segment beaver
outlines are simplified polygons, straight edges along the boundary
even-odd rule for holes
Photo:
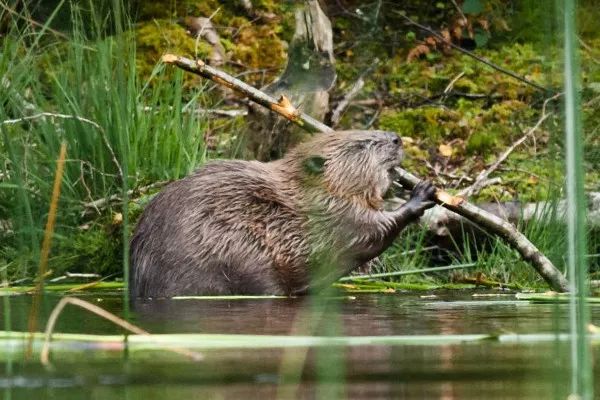
[[[290,150],[282,159],[270,162],[223,160],[209,162],[189,176],[168,185],[148,204],[137,225],[130,246],[131,274],[130,285],[133,297],[169,297],[181,295],[226,295],[239,294],[298,295],[323,288],[353,270],[365,265],[388,248],[403,228],[423,215],[424,211],[432,206],[435,189],[430,182],[424,181],[414,188],[408,201],[396,210],[387,211],[384,207],[385,197],[393,182],[394,168],[400,165],[403,155],[401,139],[394,132],[376,131],[340,131],[320,134]]]

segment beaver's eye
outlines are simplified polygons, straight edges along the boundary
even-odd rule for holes
[[[398,137],[394,137],[392,140],[392,143],[396,145],[400,144],[399,143],[399,139]]]
[[[324,172],[325,168],[326,159],[322,157],[318,156],[313,156],[303,161],[303,167],[306,173],[313,175],[321,174]]]

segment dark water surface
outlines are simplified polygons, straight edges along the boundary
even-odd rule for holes
[[[70,356],[53,352],[53,367],[47,370],[35,360],[24,363],[22,355],[7,356],[7,348],[2,351],[3,367],[0,386],[5,399],[236,399],[307,398],[329,399],[340,398],[365,399],[404,398],[427,399],[565,399],[569,389],[569,342],[501,343],[494,341],[447,345],[339,346],[304,349],[258,349],[246,348],[203,350],[204,360],[197,362],[155,351],[128,357],[120,350],[108,351],[106,357],[93,352],[77,352]],[[153,333],[198,333],[279,335],[356,336],[489,334],[567,332],[567,305],[533,304],[506,297],[473,298],[472,292],[438,293],[436,298],[422,297],[422,293],[406,295],[392,294],[358,295],[353,298],[334,298],[323,301],[299,299],[223,300],[153,300],[136,304],[131,313],[132,322]],[[123,331],[87,312],[68,306],[58,321],[56,332],[67,333],[119,334]],[[10,297],[12,330],[26,330],[30,296]],[[120,294],[89,294],[82,298],[120,315],[123,307]],[[49,295],[44,300],[40,321],[44,321],[60,297]],[[600,322],[600,307],[592,307],[592,320]],[[600,345],[592,348],[596,360],[600,355]],[[596,382],[596,393],[600,393],[600,387]]]

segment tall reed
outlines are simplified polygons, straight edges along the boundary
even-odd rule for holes
[[[585,216],[586,204],[584,195],[583,162],[583,147],[582,124],[580,110],[580,95],[581,85],[579,81],[581,72],[578,55],[576,33],[575,0],[565,0],[564,5],[564,84],[565,100],[566,166],[567,179],[566,183],[568,231],[568,269],[571,282],[570,329],[572,338],[571,351],[572,375],[572,393],[585,400],[591,400],[593,396],[592,368],[590,356],[589,340],[587,336],[587,326],[589,322],[589,307],[586,301],[588,289],[587,281],[588,275],[586,255],[587,251],[587,244],[585,224]]]

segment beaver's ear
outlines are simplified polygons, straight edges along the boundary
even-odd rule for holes
[[[311,156],[303,161],[303,167],[305,172],[311,175],[316,175],[324,173],[325,167],[326,159],[320,156]]]

